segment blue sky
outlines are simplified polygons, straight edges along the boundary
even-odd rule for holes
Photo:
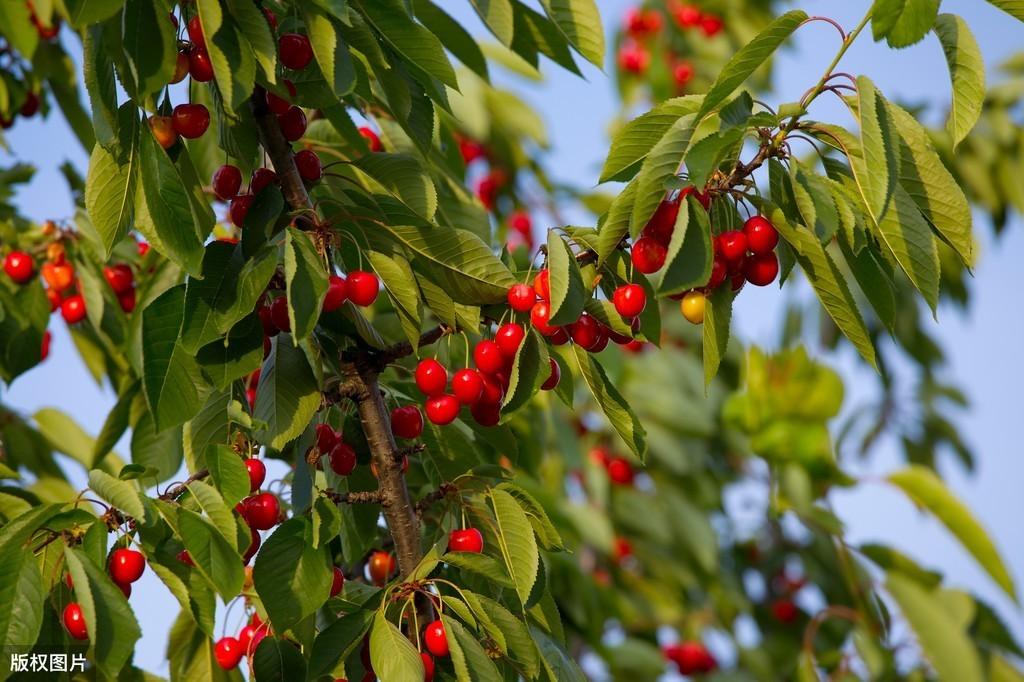
[[[1024,337],[1024,312],[1019,293],[1019,254],[1024,253],[1024,225],[1017,217],[997,243],[984,220],[975,223],[983,251],[970,286],[973,302],[968,316],[947,308],[939,309],[939,323],[926,322],[948,353],[947,377],[964,387],[973,404],[970,412],[958,419],[964,437],[979,458],[976,472],[969,476],[950,458],[942,458],[941,471],[995,539],[1019,587],[1024,586],[1024,537],[1019,526],[1024,510],[1020,492],[1024,469],[1019,437],[1012,425],[1021,416],[1019,390],[1024,384],[1024,364],[1019,357],[1020,339]],[[880,541],[898,546],[927,566],[944,571],[952,585],[968,588],[988,598],[1019,635],[1024,637],[1024,619],[978,566],[941,527],[917,511],[898,493],[880,482],[871,482],[854,492],[835,494],[833,500],[854,541]],[[585,80],[545,67],[546,82],[534,86],[500,74],[497,81],[520,92],[545,117],[552,146],[547,162],[556,177],[585,187],[595,182],[607,145],[607,125],[617,111],[613,83],[597,69],[588,66]],[[92,382],[76,354],[62,322],[54,318],[51,357],[44,365],[16,381],[2,400],[27,415],[44,406],[56,407],[71,414],[90,431],[97,432],[113,402],[113,392]],[[67,159],[84,171],[88,159],[58,114],[46,122],[20,120],[7,138],[16,156],[38,165],[37,177],[16,198],[24,213],[38,220],[71,216],[71,202],[58,166]],[[866,33],[842,60],[843,71],[869,75],[889,98],[944,107],[949,97],[949,85],[941,49],[933,37],[899,53],[873,43]],[[775,103],[795,100],[816,81],[838,47],[835,30],[823,23],[801,28],[793,44],[778,60]],[[135,662],[153,671],[167,673],[163,658],[167,631],[178,606],[151,572],[147,572],[131,599],[144,631]],[[1024,26],[978,0],[945,0],[942,10],[964,15],[979,39],[989,72],[1024,42]],[[775,341],[783,303],[791,293],[748,287],[737,303],[733,320],[740,339],[770,347]],[[813,14],[826,14],[850,29],[860,18],[870,2],[810,0],[791,3]],[[837,359],[847,379],[847,406],[870,394],[874,383],[850,355]],[[882,442],[870,462],[855,471],[871,481],[899,466],[899,452],[892,442]],[[822,98],[812,111],[813,117],[849,124],[848,115],[829,98]],[[446,0],[439,4],[477,31],[480,26],[466,0]],[[621,0],[598,0],[607,27],[617,23],[632,3]],[[239,627],[237,608],[230,624],[229,635]],[[0,151],[0,165],[8,165],[12,158]],[[127,440],[117,450],[127,455]]]

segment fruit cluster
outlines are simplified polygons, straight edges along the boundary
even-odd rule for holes
[[[614,454],[604,446],[598,446],[590,449],[589,456],[592,463],[604,469],[613,484],[621,486],[629,486],[633,484],[635,476],[633,465],[627,458]]]
[[[316,448],[321,458],[326,457],[332,471],[338,476],[345,477],[349,475],[354,471],[357,464],[357,457],[354,448],[349,444],[344,442],[342,433],[334,429],[330,425],[322,423],[316,426]]]
[[[110,555],[108,563],[108,571],[112,580],[124,594],[127,599],[131,593],[131,585],[142,577],[146,564],[144,555],[139,551],[129,548],[122,547],[114,550]],[[78,640],[87,640],[89,635],[86,622],[80,603],[72,601],[67,604],[62,613],[62,622],[69,635]],[[74,590],[74,583],[70,573],[65,573],[64,581],[69,590]]]
[[[661,10],[654,8],[633,7],[626,12],[623,26],[625,37],[620,44],[617,55],[618,66],[623,72],[636,76],[645,75],[650,65],[653,52],[659,49],[654,41],[663,33],[664,17]],[[724,24],[719,16],[701,11],[696,5],[683,3],[678,0],[671,0],[665,9],[668,15],[681,30],[699,29],[706,38],[712,38],[722,31]],[[693,62],[680,54],[671,44],[671,40],[666,36],[665,57],[676,88],[681,89],[691,82],[695,74]]]
[[[257,612],[253,612],[245,626],[241,628],[237,637],[227,636],[220,638],[214,645],[214,656],[218,666],[225,670],[230,670],[236,668],[243,657],[251,656],[259,644],[270,633],[270,626],[261,619]]]

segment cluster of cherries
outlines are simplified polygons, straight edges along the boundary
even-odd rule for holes
[[[144,554],[129,548],[118,548],[111,553],[108,565],[108,571],[113,581],[124,594],[127,599],[131,595],[131,584],[140,579],[144,572],[146,564]],[[62,612],[62,621],[65,628],[71,637],[78,640],[88,640],[87,626],[80,604],[76,602],[69,602]],[[64,580],[69,590],[74,590],[74,585],[70,573],[65,573]]]
[[[607,448],[603,446],[598,446],[591,449],[588,456],[594,464],[605,469],[610,481],[616,485],[629,486],[633,484],[635,475],[633,465],[627,458],[614,454]]]
[[[240,630],[237,637],[225,636],[216,641],[214,648],[214,656],[218,666],[225,670],[230,670],[236,668],[243,657],[252,655],[259,644],[270,632],[270,626],[262,620],[258,614],[254,611],[248,621]]]
[[[316,447],[321,457],[326,456],[332,471],[339,476],[346,477],[353,472],[357,464],[356,453],[352,446],[344,442],[342,433],[334,429],[330,425],[323,423],[316,426]]]
[[[353,270],[348,273],[347,277],[339,275],[329,275],[328,287],[321,310],[325,313],[335,312],[347,301],[351,301],[354,305],[365,307],[372,305],[377,299],[380,289],[380,281],[375,273],[361,270]],[[269,350],[269,338],[281,332],[291,332],[291,327],[288,309],[288,298],[282,295],[274,298],[262,297],[257,305],[257,312],[261,321],[265,337],[264,344],[265,350]]]
[[[624,26],[627,36],[620,46],[618,53],[618,64],[623,71],[637,75],[645,73],[650,65],[651,55],[649,40],[661,31],[663,24],[663,15],[656,9],[645,9],[637,7],[629,9],[625,17]],[[677,0],[670,0],[667,7],[668,14],[681,29],[699,28],[707,38],[712,38],[720,32],[725,24],[719,16],[703,12],[695,5],[682,3]],[[680,88],[684,86],[693,78],[695,71],[692,63],[670,52],[668,56],[674,81]]]

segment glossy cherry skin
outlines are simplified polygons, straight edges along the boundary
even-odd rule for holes
[[[251,177],[249,185],[249,193],[254,196],[259,194],[266,186],[277,183],[278,180],[276,172],[268,168],[262,167],[254,170]]]
[[[61,314],[64,320],[70,325],[76,324],[84,320],[86,316],[86,307],[84,299],[81,295],[75,294],[63,300],[61,304]]]
[[[259,549],[261,545],[261,538],[256,529],[250,527],[250,543],[242,557],[243,563],[244,565],[248,565],[250,561]]]
[[[466,529],[457,529],[450,532],[448,547],[448,552],[459,552],[480,553],[483,549],[483,537],[480,531],[475,528],[468,528]]]
[[[665,657],[675,663],[680,673],[684,675],[692,675],[711,672],[716,666],[716,662],[701,642],[685,641],[679,644],[667,646],[664,650]]]
[[[65,628],[70,635],[75,639],[80,640],[84,640],[88,639],[88,633],[82,610],[78,603],[70,602],[64,609],[62,615],[62,621]]]
[[[239,228],[243,228],[245,219],[255,199],[254,195],[248,194],[237,195],[231,202],[229,209],[229,217],[233,225]]]
[[[172,112],[172,123],[176,132],[187,139],[196,139],[205,133],[210,123],[210,115],[208,110],[203,104],[178,104]]]
[[[254,651],[258,643],[258,639],[262,639],[257,626],[251,624],[247,624],[239,631],[238,640],[244,655],[249,655]]]
[[[332,312],[340,308],[348,298],[347,280],[343,277],[336,275],[329,276],[329,285],[324,300],[322,308],[323,312]]]
[[[470,406],[471,415],[478,424],[485,427],[492,427],[498,424],[501,418],[500,403],[496,403],[481,401]]]
[[[550,273],[548,269],[542,269],[535,277],[533,283],[533,287],[537,295],[542,299],[546,301],[550,301]]]
[[[428,398],[425,403],[425,410],[427,418],[434,424],[441,426],[452,423],[458,417],[460,406],[458,401],[453,395],[445,394]]]
[[[293,142],[301,138],[305,133],[307,126],[307,120],[305,114],[302,109],[296,106],[291,106],[285,113],[278,116],[277,119],[283,135],[289,142]]]
[[[442,364],[435,359],[427,358],[419,362],[415,371],[415,381],[417,386],[422,393],[427,396],[435,396],[444,393],[448,380],[447,371]]]
[[[414,439],[419,437],[422,433],[424,424],[422,414],[419,408],[413,404],[405,406],[394,408],[391,413],[391,418],[392,432],[396,437],[406,439]]]
[[[705,35],[710,38],[720,32],[724,25],[722,19],[716,16],[708,15],[702,15],[701,22],[701,28]]]
[[[201,17],[197,14],[188,21],[186,28],[190,40],[194,45],[205,49],[205,38],[200,18]]]
[[[711,274],[706,286],[710,289],[714,289],[721,285],[725,280],[728,274],[728,268],[725,262],[717,253],[713,258]]]
[[[240,189],[242,180],[241,172],[237,166],[226,164],[219,167],[213,174],[211,183],[214,194],[219,199],[223,201],[229,201],[237,195]]]
[[[589,349],[597,344],[600,336],[600,332],[597,321],[592,317],[588,315],[582,315],[571,327],[570,332],[573,342],[585,349]]]
[[[309,149],[303,149],[295,154],[294,159],[299,174],[305,182],[315,182],[321,179],[323,172],[322,165],[320,159],[316,153]]]
[[[778,599],[771,604],[771,611],[774,618],[781,623],[788,624],[795,622],[799,615],[799,611],[793,601],[786,599]]]
[[[611,457],[608,461],[606,467],[610,480],[614,483],[621,485],[628,485],[632,484],[634,476],[633,468],[629,461],[622,457]]]
[[[523,283],[519,283],[512,286],[509,290],[507,296],[507,300],[510,307],[517,312],[529,312],[537,300],[536,294],[531,286]]]
[[[494,341],[484,339],[475,346],[473,353],[474,362],[479,370],[487,374],[494,374],[501,370],[505,364],[505,358],[499,345]]]
[[[103,271],[104,278],[116,295],[124,294],[132,289],[134,281],[134,275],[130,267],[127,264],[121,263],[110,266],[104,266]]]
[[[189,74],[190,66],[189,54],[187,50],[182,49],[177,53],[174,73],[169,82],[169,84],[175,84],[181,82]]]
[[[727,262],[734,262],[740,260],[745,257],[747,250],[747,240],[745,234],[738,230],[731,230],[722,233],[717,239],[717,250]]]
[[[280,505],[277,497],[270,493],[262,493],[252,496],[243,501],[246,511],[245,515],[250,527],[256,530],[268,530],[277,524],[280,513]]]
[[[216,642],[214,652],[216,661],[221,668],[225,670],[230,670],[236,668],[240,662],[244,653],[244,649],[235,637],[226,636]]]
[[[40,350],[40,362],[45,361],[49,354],[52,337],[51,332],[47,329],[44,333]]]
[[[368,127],[363,126],[358,129],[359,134],[365,139],[371,152],[379,152],[383,151],[383,146],[379,137],[375,131]]]
[[[261,487],[266,477],[266,467],[263,461],[259,459],[251,457],[245,460],[245,465],[250,482],[250,492],[255,492]]]
[[[188,72],[192,79],[197,82],[203,83],[212,81],[214,77],[214,72],[212,62],[206,49],[198,47],[193,47],[188,56],[189,64]]]
[[[341,593],[344,585],[345,579],[344,573],[342,571],[339,567],[335,566],[333,569],[332,585],[330,591],[330,597],[334,597]]]
[[[148,120],[148,124],[154,137],[163,149],[168,149],[174,146],[178,140],[178,134],[175,130],[173,125],[172,118],[167,116],[151,116]]]
[[[768,220],[762,216],[753,216],[744,223],[743,231],[747,239],[749,250],[755,254],[764,254],[772,252],[777,246],[779,238],[778,232]]]
[[[367,564],[368,573],[372,582],[377,585],[382,585],[386,583],[389,578],[397,569],[397,561],[393,555],[384,551],[375,551],[370,557]]]
[[[779,271],[779,265],[778,260],[774,252],[768,252],[766,253],[756,254],[747,259],[743,272],[744,277],[747,281],[756,286],[766,286],[772,283],[778,275]]]
[[[75,273],[75,269],[70,263],[64,262],[57,263],[51,262],[46,262],[41,269],[41,275],[44,281],[53,289],[58,292],[62,292],[69,288],[74,283]]]
[[[545,301],[538,301],[531,309],[531,323],[538,332],[544,336],[549,337],[553,336],[559,331],[559,327],[550,325],[549,321],[550,317],[550,305]]]
[[[313,59],[313,51],[308,37],[295,33],[283,34],[279,39],[279,56],[282,64],[289,69],[298,70],[304,69]]]
[[[449,655],[449,648],[443,623],[439,619],[435,621],[427,625],[423,634],[423,640],[426,647],[431,654],[436,657],[444,657]]]
[[[27,253],[22,251],[12,251],[6,257],[4,263],[4,271],[16,284],[24,284],[28,282],[33,278],[35,270],[33,258]]]
[[[424,682],[433,682],[435,674],[435,663],[433,658],[427,652],[420,652],[421,661],[422,661],[424,669]]]
[[[464,405],[471,405],[477,403],[481,398],[484,388],[484,381],[477,369],[465,368],[457,371],[452,378],[452,392],[460,403]]]
[[[266,101],[269,109],[276,115],[280,115],[285,113],[291,105],[289,101],[268,90],[266,94]]]
[[[643,229],[642,236],[652,238],[666,246],[671,239],[681,203],[679,199],[662,201],[648,222]]]
[[[114,582],[121,584],[129,584],[138,580],[142,575],[145,569],[146,563],[144,555],[137,551],[129,548],[119,548],[112,552],[109,562],[109,571]]]
[[[504,359],[510,361],[514,358],[525,337],[525,330],[521,325],[514,323],[508,323],[499,328],[495,336],[495,342],[499,348]]]
[[[557,387],[560,381],[561,375],[560,365],[553,359],[549,357],[550,372],[548,377],[541,386],[541,390],[548,391],[552,390]]]
[[[627,318],[632,318],[641,314],[644,310],[646,306],[646,294],[642,286],[638,284],[633,283],[621,286],[616,289],[613,294],[613,303],[620,316]]]
[[[357,462],[355,450],[346,443],[340,442],[334,446],[330,452],[329,458],[332,471],[339,476],[348,476],[355,468]]]
[[[379,293],[380,283],[375,273],[357,270],[349,273],[347,281],[348,295],[350,301],[357,306],[366,307],[372,305],[375,301]]]
[[[631,257],[634,267],[643,274],[650,274],[658,271],[663,267],[667,256],[667,251],[665,246],[651,237],[642,237],[633,244],[631,251]]]
[[[317,449],[323,454],[329,453],[340,440],[340,435],[328,424],[322,423],[315,426],[316,434],[316,441]]]

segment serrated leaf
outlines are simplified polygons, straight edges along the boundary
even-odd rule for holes
[[[196,4],[204,33],[206,45],[218,90],[223,98],[225,110],[231,115],[238,110],[251,94],[255,84],[256,62],[251,48],[243,35],[237,29],[230,16],[225,16],[219,0],[197,0]]]
[[[665,196],[668,181],[676,175],[682,160],[689,146],[699,120],[698,115],[688,114],[676,120],[664,135],[655,145],[642,163],[637,179],[637,188],[630,218],[630,234],[634,237],[639,234]]]
[[[646,431],[628,403],[609,379],[602,366],[588,353],[577,345],[573,344],[573,352],[581,375],[602,411],[613,428],[636,456],[643,461],[647,453]]]
[[[378,274],[384,287],[392,302],[393,307],[399,319],[402,328],[415,353],[418,349],[422,322],[422,315],[419,291],[414,274],[408,261],[398,253],[389,256],[376,251],[367,251],[363,253],[370,262],[374,271]]]
[[[409,65],[414,66],[455,90],[459,89],[457,78],[438,37],[412,19],[406,10],[405,6],[395,0],[375,0],[361,4],[367,18],[380,33],[383,39],[403,57]]]
[[[127,117],[131,122],[127,130],[122,127],[120,131],[120,143],[126,147],[119,146],[115,154],[98,144],[92,149],[86,181],[85,204],[93,227],[100,236],[105,251],[104,258],[109,258],[114,246],[124,237],[133,218],[139,161],[138,156],[138,123],[133,114],[130,118],[120,114],[118,119],[123,122]]]
[[[600,13],[594,0],[540,0],[546,13],[559,28],[577,51],[592,63],[600,68],[604,65],[605,42]]]
[[[494,664],[481,645],[477,636],[471,633],[460,623],[447,615],[442,614],[441,619],[444,625],[450,650],[452,661],[457,673],[456,677],[460,680],[464,679],[468,682],[501,682],[502,678]]]
[[[988,0],[989,3],[1005,12],[1011,16],[1021,21],[1024,21],[1024,2],[1021,0]]]
[[[686,165],[689,175],[688,182],[697,187],[704,187],[707,183],[709,176],[725,161],[735,157],[731,155],[738,151],[740,143],[746,132],[746,127],[733,127],[721,132],[711,134],[695,143],[686,153]]]
[[[433,181],[422,165],[412,155],[391,153],[372,153],[362,156],[354,165],[368,176],[366,185],[369,190],[385,192],[402,202],[407,208],[426,221],[432,221],[438,208],[438,193]]]
[[[623,240],[629,233],[630,218],[637,188],[637,181],[632,180],[613,201],[599,226],[596,249],[598,256],[598,267],[603,266],[609,257],[616,251]]]
[[[328,599],[332,578],[332,567],[326,545],[316,549],[307,541],[308,521],[304,518],[292,518],[277,528],[265,542],[257,557],[253,572],[254,584],[275,630],[283,632],[314,612]]]
[[[488,496],[495,515],[495,531],[502,555],[515,590],[522,604],[527,603],[537,577],[539,556],[539,551],[532,527],[525,513],[513,497],[505,490],[493,489]]]
[[[729,286],[720,286],[706,297],[704,318],[702,326],[702,350],[705,386],[709,386],[716,374],[726,351],[730,337],[732,306],[734,295]]]
[[[303,350],[293,344],[288,334],[280,333],[272,340],[272,347],[263,366],[257,391],[257,398],[253,413],[254,418],[266,424],[266,428],[260,430],[255,434],[260,441],[279,451],[289,442],[299,436],[312,419],[321,403],[319,386]]]
[[[364,608],[345,614],[320,631],[313,644],[309,662],[309,674],[311,679],[317,679],[331,672],[338,662],[348,657],[363,642],[363,637],[374,621],[376,611],[372,610],[364,605]]]
[[[195,512],[177,505],[156,500],[156,508],[182,541],[196,567],[195,569],[226,603],[237,596],[242,589],[244,574],[242,562],[234,543],[229,543],[209,521]]]
[[[685,208],[681,207],[673,230],[672,237],[668,246],[664,271],[658,292],[662,296],[668,296],[704,285],[710,280],[713,258],[713,248],[711,238],[711,228],[707,212],[699,202],[691,197],[686,197]]]
[[[985,75],[984,62],[978,45],[966,22],[957,15],[943,13],[935,21],[934,30],[942,46],[950,72],[953,91],[952,101],[947,127],[953,140],[954,148],[964,139],[979,119],[985,99]]]
[[[138,488],[129,482],[123,481],[101,470],[95,469],[88,472],[89,487],[101,499],[139,521],[145,521],[145,510],[139,496]]]
[[[549,271],[550,293],[550,324],[557,326],[573,323],[578,319],[588,297],[576,259],[569,245],[555,229],[548,232],[548,257],[547,266]]]
[[[937,309],[940,279],[938,253],[934,236],[928,224],[907,192],[902,186],[897,186],[893,200],[893,205],[878,227],[878,233],[896,261],[906,274],[911,282],[921,293],[933,312]]]
[[[513,37],[514,24],[513,6],[511,0],[469,0],[483,22],[501,43],[507,46],[511,44]]]
[[[865,75],[857,79],[858,91],[858,101],[857,112],[859,117],[861,154],[850,158],[869,214],[877,225],[881,222],[889,209],[897,182],[899,165],[899,142],[887,104],[870,80]]]
[[[290,641],[272,636],[267,636],[262,639],[257,647],[253,658],[254,678],[259,682],[286,682],[305,679],[307,672],[306,662],[298,647]]]
[[[526,403],[538,391],[540,386],[549,376],[549,364],[547,346],[534,328],[529,328],[517,352],[514,360],[508,388],[502,408],[504,414],[511,413]]]
[[[141,384],[137,381],[133,381],[126,389],[119,394],[117,401],[109,413],[93,446],[91,467],[98,467],[105,456],[112,451],[114,446],[128,428],[129,424],[132,404],[138,393]]]
[[[162,4],[147,0],[127,0],[123,12],[121,24],[123,33],[121,45],[134,85],[135,96],[140,100],[157,93],[167,85],[174,73],[178,48],[176,35]]]
[[[564,544],[558,530],[551,521],[543,507],[531,494],[521,487],[512,483],[501,483],[497,487],[507,492],[514,497],[523,509],[530,521],[539,540],[544,548],[548,550],[559,550],[564,549]]]
[[[489,81],[489,74],[486,60],[476,40],[461,24],[442,9],[429,0],[417,0],[414,4],[415,15],[431,32],[440,37],[447,50],[451,52],[454,56],[483,80]]]
[[[477,554],[461,552],[444,554],[440,560],[445,563],[480,576],[500,586],[513,587],[513,583],[503,567],[497,560],[484,554]]]
[[[237,548],[238,535],[236,522],[230,508],[217,490],[211,486],[201,481],[194,481],[186,485],[189,492],[199,508],[203,511],[210,521],[223,537],[228,544]]]
[[[252,51],[258,64],[271,82],[275,81],[277,61],[277,44],[266,17],[260,10],[258,6],[246,0],[226,0],[229,15],[235,19],[241,32]]]
[[[286,232],[284,254],[284,263],[290,325],[293,338],[297,341],[307,338],[313,331],[320,316],[323,300],[328,288],[328,275],[323,259],[309,235],[294,227],[289,227]]]
[[[914,44],[923,39],[931,28],[938,12],[940,0],[876,0],[872,9],[872,29],[876,42],[884,36],[891,48],[903,48]]]
[[[207,448],[205,459],[213,484],[220,493],[226,505],[232,507],[250,493],[250,482],[244,462],[235,452],[225,445],[215,445]]]
[[[424,675],[423,663],[417,650],[395,625],[388,621],[383,611],[377,611],[370,633],[370,658],[374,671],[379,678],[392,682],[422,682]]]

